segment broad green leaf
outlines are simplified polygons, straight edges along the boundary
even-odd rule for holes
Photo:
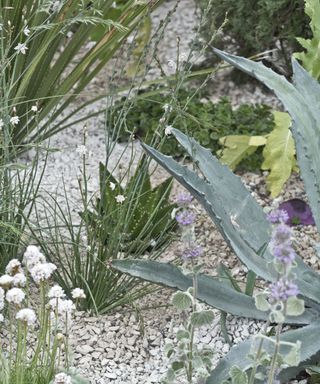
[[[195,312],[191,314],[190,321],[191,322],[193,326],[198,327],[211,324],[214,318],[214,314],[212,310],[205,310],[203,311]]]
[[[230,373],[232,384],[247,384],[248,382],[248,377],[245,371],[244,373],[243,370],[237,366],[233,366],[230,370]]]
[[[304,312],[305,308],[304,304],[304,300],[300,299],[299,299],[296,297],[292,297],[288,298],[286,306],[286,313],[290,316],[298,316],[302,314]]]
[[[206,384],[215,384],[224,382],[230,378],[230,370],[233,366],[237,366],[241,369],[246,371],[252,367],[253,361],[247,357],[250,353],[252,342],[251,338],[231,348],[228,354],[222,359],[221,359],[216,367],[211,373],[209,378],[207,379]],[[300,358],[302,362],[308,359],[318,352],[319,348],[319,339],[314,335],[318,335],[320,331],[320,323],[317,321],[309,325],[299,329],[289,331],[282,334],[280,340],[285,342],[296,343],[299,339],[301,342],[301,353]],[[294,376],[287,375],[291,368],[283,370],[280,374],[280,379],[282,383],[287,383],[290,378],[296,377]],[[272,354],[274,350],[274,343],[265,343],[264,346],[268,353]],[[284,345],[280,345],[280,353],[284,355],[290,352],[290,346]],[[293,375],[297,374],[298,369],[293,371]]]
[[[320,14],[320,4],[319,0],[305,0],[305,12],[311,19],[310,23],[310,27],[314,36],[311,39],[297,38],[297,40],[305,50],[304,52],[294,53],[294,57],[300,60],[305,68],[315,79],[319,79],[320,75],[320,30],[319,26]]]
[[[274,112],[274,118],[275,126],[272,132],[268,136],[266,144],[263,151],[264,161],[261,168],[265,170],[271,170],[267,178],[267,187],[270,192],[272,197],[278,196],[282,190],[283,186],[290,176],[296,165],[295,154],[295,147],[291,132],[290,130],[291,122],[290,116],[286,113],[282,112]]]
[[[267,320],[269,316],[264,312],[259,311],[255,306],[254,299],[248,295],[238,292],[226,284],[222,283],[219,278],[212,277],[202,274],[198,276],[198,285],[197,298],[202,301],[220,310],[239,316]],[[131,276],[141,278],[148,281],[184,291],[193,286],[192,276],[185,276],[178,267],[165,263],[148,260],[113,260],[112,266],[121,272],[130,274]],[[298,317],[287,318],[285,322],[299,324],[304,324],[312,322],[315,317],[311,310],[306,310],[302,316]]]
[[[258,310],[264,311],[268,311],[270,309],[270,305],[267,299],[268,298],[268,294],[266,293],[258,293],[258,294],[254,296],[255,302],[255,304]]]
[[[189,308],[192,304],[192,299],[191,295],[187,292],[184,292],[178,291],[174,293],[171,300],[172,304],[178,309],[181,310],[185,310]]]
[[[187,330],[181,329],[179,329],[176,336],[178,341],[180,341],[184,339],[188,339],[187,340],[190,338],[190,334]]]
[[[265,137],[259,136],[254,136],[254,137],[242,135],[229,135],[231,136],[226,136],[219,139],[219,143],[225,147],[217,153],[223,163],[228,165],[233,171],[239,163],[245,158],[249,156],[255,152],[259,146],[264,145],[266,141]]]

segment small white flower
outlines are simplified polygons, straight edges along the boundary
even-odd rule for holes
[[[8,275],[4,275],[0,277],[0,287],[7,289],[11,287],[13,281],[13,277]]]
[[[58,285],[55,285],[50,289],[48,293],[48,297],[51,299],[52,298],[63,298],[65,297],[65,293],[63,289]]]
[[[153,248],[154,247],[157,245],[157,242],[153,239],[150,240],[150,244]]]
[[[16,319],[25,322],[28,326],[32,326],[35,325],[37,319],[35,313],[32,309],[26,308],[23,309],[19,310],[16,315]]]
[[[14,48],[17,52],[18,53],[26,54],[26,50],[28,50],[28,49],[25,43],[18,43],[18,45]]]
[[[164,111],[167,112],[171,112],[172,110],[172,106],[169,104],[164,104],[163,107]]]
[[[38,108],[37,105],[33,105],[31,108],[31,111],[35,113],[38,112]]]
[[[109,183],[110,188],[112,191],[115,190],[116,186],[116,184],[112,182]]]
[[[21,265],[20,261],[16,259],[12,259],[7,265],[5,270],[6,274],[8,274],[12,276],[18,273],[21,273],[22,271]]]
[[[25,297],[25,293],[19,288],[13,288],[9,290],[6,295],[6,300],[10,303],[14,304],[19,305],[21,304]]]
[[[4,322],[4,317],[1,313],[0,316],[0,323]]]
[[[174,70],[175,72],[176,68],[176,64],[175,61],[174,61],[170,59],[170,60],[167,61],[167,65],[170,70]]]
[[[111,8],[116,8],[117,6],[116,1],[114,1],[111,6]]]
[[[117,195],[115,198],[117,203],[123,203],[125,200],[126,199],[125,196],[121,195]]]
[[[54,264],[50,263],[43,263],[41,264],[35,265],[30,271],[30,273],[35,283],[39,283],[43,281],[48,280],[51,276],[52,274],[57,268]]]
[[[4,124],[4,123],[3,119],[0,119],[0,130],[3,128]]]
[[[84,145],[79,145],[78,147],[77,145],[76,152],[81,156],[86,156],[88,152],[86,146]]]
[[[23,262],[27,267],[30,270],[35,266],[39,264],[45,263],[46,261],[45,257],[36,246],[31,245],[29,246],[28,246],[24,254],[23,261]]]
[[[74,299],[85,299],[86,297],[86,296],[83,289],[77,288],[76,288],[71,291],[72,297]]]
[[[19,117],[17,116],[12,116],[10,119],[10,123],[13,125],[17,125],[20,121]]]
[[[26,25],[23,31],[24,35],[29,36],[31,31],[30,30],[28,26]]]
[[[165,127],[165,131],[164,132],[166,136],[168,136],[172,134],[172,132],[173,126],[169,125]]]
[[[53,384],[71,384],[72,382],[72,377],[64,373],[59,373],[55,376]]]
[[[26,276],[22,273],[18,273],[13,276],[13,278],[12,285],[16,287],[25,287],[26,283]]]

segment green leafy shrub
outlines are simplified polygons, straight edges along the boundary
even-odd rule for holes
[[[297,37],[297,40],[302,47],[304,48],[304,52],[295,53],[294,56],[300,60],[304,66],[315,79],[319,79],[320,75],[320,31],[319,27],[320,11],[320,5],[319,1],[315,0],[305,0],[305,12],[310,18],[310,26],[313,35],[311,39],[306,39],[301,37]]]
[[[242,134],[243,135],[261,135],[269,133],[273,128],[274,122],[270,107],[263,105],[242,104],[234,110],[230,102],[227,98],[222,98],[218,103],[214,103],[208,100],[203,101],[200,94],[189,100],[190,92],[184,89],[179,91],[177,98],[179,105],[187,105],[187,108],[179,108],[173,109],[169,116],[168,123],[179,129],[183,132],[193,136],[204,146],[209,148],[214,153],[220,149],[219,140],[222,136]],[[147,143],[153,138],[159,127],[159,120],[163,114],[163,106],[170,101],[170,96],[166,93],[161,92],[151,97],[143,97],[143,92],[134,103],[126,115],[126,121],[119,133],[118,140],[121,141],[128,140],[131,134],[133,133]],[[183,150],[173,138],[168,136],[162,145],[162,153],[179,157],[183,155]],[[247,159],[240,165],[250,170],[259,169],[262,161],[261,151],[256,151],[258,152]],[[123,100],[116,107],[113,116],[114,121],[116,121],[118,112],[121,109]]]
[[[287,73],[291,73],[290,64],[290,57],[292,52],[297,49],[296,36],[308,37],[310,34],[308,23],[308,17],[303,13],[304,4],[304,0],[221,0],[212,0],[210,10],[206,11],[208,4],[208,0],[201,0],[198,2],[201,13],[207,12],[206,21],[202,27],[202,35],[204,40],[208,41],[214,32],[223,22],[227,14],[228,21],[224,27],[222,37],[216,36],[214,43],[216,47],[223,48],[228,48],[231,43],[237,47],[237,53],[247,57],[261,52],[270,49],[276,48],[276,42],[280,41],[280,53],[285,63]],[[212,52],[208,52],[209,56],[213,58]]]

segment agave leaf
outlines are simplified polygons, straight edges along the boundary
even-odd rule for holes
[[[144,149],[162,166],[178,180],[202,204],[228,244],[247,268],[266,280],[273,281],[277,278],[277,273],[271,265],[272,256],[267,248],[263,255],[259,255],[260,250],[268,243],[271,229],[262,209],[243,184],[238,176],[234,175],[227,166],[223,165],[212,155],[210,151],[200,146],[196,141],[173,128],[172,132],[180,143],[195,160],[206,179],[200,178],[197,174],[186,167],[178,163],[171,158],[144,144]],[[315,301],[319,301],[320,282],[317,274],[297,256],[298,269],[296,268],[299,288],[302,293]]]
[[[218,156],[222,162],[230,167],[233,171],[239,163],[245,158],[251,155],[257,150],[258,146],[262,146],[266,144],[266,139],[262,136],[233,135],[222,137],[219,139],[219,143],[225,147],[217,152]]]
[[[220,361],[207,380],[205,384],[212,384],[221,383],[230,378],[230,368],[235,365],[244,370],[249,370],[252,366],[252,360],[248,359],[247,357],[250,352],[252,342],[251,338],[231,348],[228,354]],[[320,333],[320,323],[317,321],[302,328],[286,332],[281,335],[281,341],[294,343],[298,340],[302,342],[301,349],[301,360],[302,362],[308,359],[318,352],[319,348],[319,343],[318,338],[314,336]],[[274,345],[269,343],[264,343],[264,348],[272,354],[273,353]],[[281,382],[287,382],[288,377],[285,368],[280,375]],[[280,354],[288,354],[290,347],[281,345]]]
[[[292,132],[295,140],[298,162],[312,211],[319,232],[320,230],[320,127],[318,123],[320,119],[319,107],[314,104],[310,104],[310,100],[314,100],[312,93],[320,95],[320,85],[293,59],[294,84],[289,83],[283,76],[277,74],[262,64],[254,62],[244,58],[231,55],[215,49],[215,52],[223,59],[231,64],[256,78],[261,81],[274,92],[281,101],[289,113],[292,119]]]
[[[282,190],[284,184],[290,176],[296,165],[295,154],[295,147],[291,132],[289,129],[291,122],[290,116],[286,113],[280,112],[274,112],[274,118],[275,126],[272,132],[268,136],[266,145],[263,151],[264,161],[261,168],[265,170],[270,170],[270,173],[267,178],[267,185],[272,197],[278,196]]]
[[[216,278],[205,275],[198,275],[198,299],[218,309],[235,315],[266,320],[269,315],[260,311],[255,307],[255,303],[252,297],[236,291],[227,284],[222,283],[220,278]],[[170,264],[153,261],[139,260],[131,260],[114,260],[111,265],[121,272],[130,274],[131,276],[141,278],[148,281],[184,291],[193,286],[192,275],[185,276],[179,268]],[[302,324],[310,323],[315,316],[307,309],[303,315],[296,317],[291,317],[286,319],[289,323]]]

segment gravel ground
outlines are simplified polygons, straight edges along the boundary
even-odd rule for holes
[[[170,340],[174,342],[177,329],[179,325],[179,316],[167,305],[171,292],[163,289],[142,300],[137,304],[142,310],[138,314],[126,308],[114,314],[94,317],[84,313],[77,313],[73,329],[74,356],[75,366],[96,384],[113,383],[117,384],[142,383],[159,383],[161,375],[166,371],[168,363],[164,357],[163,348],[165,343]],[[56,192],[61,195],[65,183],[66,191],[73,201],[76,213],[79,199],[78,182],[80,158],[74,149],[82,143],[83,124],[79,124],[53,137],[50,145],[60,150],[50,155],[44,178],[43,190],[47,192]],[[220,235],[199,207],[199,217],[197,229],[199,240],[205,247],[206,268],[209,273],[221,262],[228,266],[237,277],[244,277],[245,271],[227,246]],[[180,50],[187,51],[189,42],[192,36],[190,32],[195,24],[195,13],[193,0],[182,0],[159,47],[160,59],[164,64],[175,57],[177,48],[177,36],[182,36]],[[88,171],[90,175],[89,190],[93,194],[98,188],[98,162],[105,159],[105,136],[102,117],[94,117],[87,122],[88,137],[87,146],[91,153],[87,162]],[[263,102],[276,106],[280,106],[275,98],[255,85],[247,85],[238,90],[230,81],[223,83],[217,82],[213,100],[224,94],[230,96],[234,105],[244,102]],[[212,346],[216,352],[216,360],[228,352],[229,346],[222,337],[218,310],[212,327],[201,329],[196,337],[198,341]],[[313,249],[315,242],[319,240],[313,227],[307,227],[296,233],[301,251],[300,254],[319,269],[319,261]],[[260,324],[250,320],[228,316],[228,333],[233,335],[233,342],[237,343],[259,330]],[[270,204],[265,188],[264,175],[244,174],[243,179],[253,194],[257,196],[262,205]],[[303,185],[295,174],[287,184],[284,197],[303,197]],[[173,5],[174,1],[167,1],[152,15],[155,26]],[[178,252],[179,244],[173,244],[163,256],[163,260],[170,260]],[[91,85],[91,89],[97,91],[105,86],[102,73]],[[81,112],[78,117],[103,107],[104,100]],[[125,145],[117,145],[114,154],[114,161],[118,160],[124,149]],[[125,165],[129,160],[129,151],[123,154],[121,163]],[[158,181],[166,175],[160,170],[157,174]],[[152,303],[154,309],[144,310],[143,307]],[[157,76],[157,69],[152,70],[150,76]],[[140,152],[138,145],[134,143],[135,151]],[[175,186],[174,195],[181,187]]]

